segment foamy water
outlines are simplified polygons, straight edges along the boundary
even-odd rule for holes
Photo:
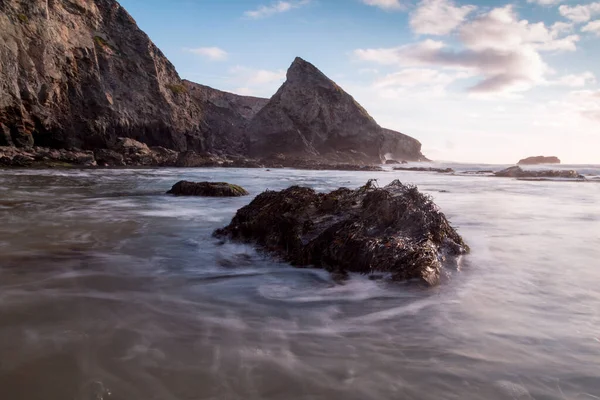
[[[463,171],[498,170],[501,166],[447,165],[460,171],[456,176],[414,172],[344,172],[277,170],[198,169],[37,171],[33,170],[0,170],[0,398],[30,400],[246,399],[600,399],[600,184],[589,182],[530,182],[484,176],[460,176]],[[343,285],[333,281],[325,271],[293,268],[262,255],[249,246],[232,243],[222,244],[211,236],[212,231],[227,224],[237,210],[262,191],[298,184],[324,190],[361,185],[375,177],[382,186],[397,178],[430,194],[473,249],[460,271],[449,271],[450,279],[441,286],[429,289],[410,284],[380,282],[356,275]],[[242,185],[251,192],[251,197],[220,199],[171,197],[163,194],[179,179],[225,181]],[[576,167],[592,180],[600,175],[600,166]]]

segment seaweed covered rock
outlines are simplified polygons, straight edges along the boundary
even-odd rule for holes
[[[172,194],[178,196],[194,196],[217,197],[235,197],[244,196],[249,194],[245,189],[240,186],[223,182],[200,182],[198,183],[186,181],[180,181],[173,186],[172,189],[167,192],[167,194]]]
[[[326,194],[320,194],[310,188],[294,186],[279,192],[267,191],[259,195],[248,205],[239,210],[228,227],[215,231],[216,237],[227,237],[238,241],[254,243],[269,252],[279,256],[297,266],[316,266],[337,274],[355,272],[367,274],[376,273],[388,273],[393,280],[419,279],[430,285],[438,284],[444,262],[455,262],[459,256],[468,252],[468,247],[428,196],[420,193],[416,187],[404,185],[397,180],[380,189],[372,180],[357,190],[342,188]]]

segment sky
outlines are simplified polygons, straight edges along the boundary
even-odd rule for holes
[[[419,0],[119,0],[139,25],[174,64],[182,78],[234,93],[270,98],[285,80],[285,72],[297,55],[311,62],[353,96],[383,126],[413,136],[422,142],[424,154],[435,160],[486,163],[513,163],[524,157],[538,155],[556,155],[565,163],[600,163],[600,1],[563,0],[475,1]]]

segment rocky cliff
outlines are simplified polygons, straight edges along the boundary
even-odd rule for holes
[[[335,163],[379,163],[386,153],[398,159],[417,160],[422,158],[419,142],[405,135],[382,129],[353,98],[311,64],[299,58],[295,60],[288,72],[286,82],[271,100],[230,94],[180,79],[174,67],[116,0],[0,0],[0,146],[15,146],[29,149],[33,146],[58,149],[111,150],[125,138],[136,139],[149,147],[201,153],[208,152],[219,155],[248,155],[265,158],[275,154]]]
[[[245,153],[244,139],[245,135],[245,129],[251,119],[268,103],[269,99],[238,95],[218,90],[207,86],[184,80],[184,84],[188,92],[203,111],[204,121],[210,134],[210,143],[207,143],[207,147],[219,153],[229,154]]]
[[[420,151],[421,146],[419,142],[405,135],[392,131],[382,129],[361,105],[351,96],[314,66],[300,58],[296,58],[287,72],[287,80],[267,104],[248,125],[248,148],[250,155],[264,155],[280,153],[293,156],[317,158],[331,161],[379,163],[387,153],[402,159],[417,161],[423,157]]]
[[[110,147],[120,137],[132,137],[152,146],[162,146],[178,150],[205,149],[210,136],[200,108],[191,98],[175,69],[162,53],[138,27],[132,17],[115,0],[0,0],[0,145],[66,147],[98,148]]]
[[[409,161],[430,161],[421,153],[422,144],[417,140],[409,136],[393,130],[383,129],[383,133],[384,139],[381,151],[382,155],[387,159],[391,159]]]

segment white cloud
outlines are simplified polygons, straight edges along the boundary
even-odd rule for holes
[[[445,35],[451,32],[463,22],[468,15],[477,8],[471,5],[457,6],[450,0],[422,0],[416,10],[410,14],[410,24],[413,31],[420,34]]]
[[[200,47],[202,48],[185,49],[185,51],[205,57],[213,61],[221,61],[227,59],[228,53],[222,49],[217,47]]]
[[[564,0],[527,0],[528,3],[536,3],[540,5],[546,6],[558,4],[562,2]]]
[[[251,89],[247,87],[238,87],[234,92],[240,95],[249,96],[250,96],[254,95],[254,91]]]
[[[565,22],[559,21],[560,22],[555,22],[551,27],[551,31],[552,35],[557,36],[562,33],[568,32],[572,32],[574,28],[574,24],[572,23]]]
[[[590,4],[572,6],[562,5],[558,8],[561,15],[570,20],[577,23],[581,23],[589,21],[594,15],[600,14],[600,2],[588,3]]]
[[[363,3],[371,6],[375,6],[381,8],[385,10],[402,10],[406,7],[399,1],[401,0],[362,0]]]
[[[282,70],[273,71],[261,69],[253,69],[240,66],[236,66],[229,71],[233,74],[236,80],[244,84],[245,87],[249,87],[262,85],[277,82],[283,82],[286,75],[286,71]]]
[[[593,121],[600,122],[600,90],[593,91],[593,90],[572,91],[567,98],[567,105],[585,118]]]
[[[460,37],[467,47],[475,50],[480,49],[512,50],[525,46],[530,46],[537,49],[547,51],[554,50],[573,51],[577,49],[575,43],[580,39],[575,35],[559,38],[561,31],[567,28],[563,25],[553,25],[549,30],[543,22],[535,23],[530,23],[526,20],[519,20],[511,5],[500,8],[496,8],[460,28]]]
[[[407,68],[385,76],[375,81],[374,87],[379,88],[393,87],[397,86],[404,87],[413,87],[426,85],[429,86],[440,85],[444,87],[453,82],[459,79],[469,78],[470,74],[466,72],[453,73],[443,72],[438,70],[425,68]]]
[[[298,1],[278,1],[273,3],[269,5],[263,5],[254,10],[250,10],[243,13],[247,18],[258,19],[268,17],[277,14],[287,12],[293,9],[299,8],[309,4],[312,0],[302,0]]]
[[[600,36],[600,20],[596,20],[591,22],[590,22],[584,26],[581,30],[584,32],[594,33],[596,36]]]
[[[596,83],[596,77],[591,71],[587,71],[580,74],[574,74],[566,75],[554,81],[548,82],[552,85],[555,85],[573,87],[584,87],[588,85],[592,85]]]
[[[470,88],[471,92],[487,93],[523,91],[546,82],[545,76],[551,73],[551,69],[544,61],[540,53],[544,51],[575,51],[579,36],[573,34],[562,38],[559,34],[567,28],[563,25],[554,26],[549,29],[544,23],[530,23],[525,20],[519,20],[511,5],[494,9],[462,25],[457,32],[463,48],[453,49],[441,41],[427,40],[417,43],[393,48],[371,49],[357,49],[354,54],[360,59],[388,65],[397,65],[403,67],[423,66],[464,70],[481,77],[480,81]]]

